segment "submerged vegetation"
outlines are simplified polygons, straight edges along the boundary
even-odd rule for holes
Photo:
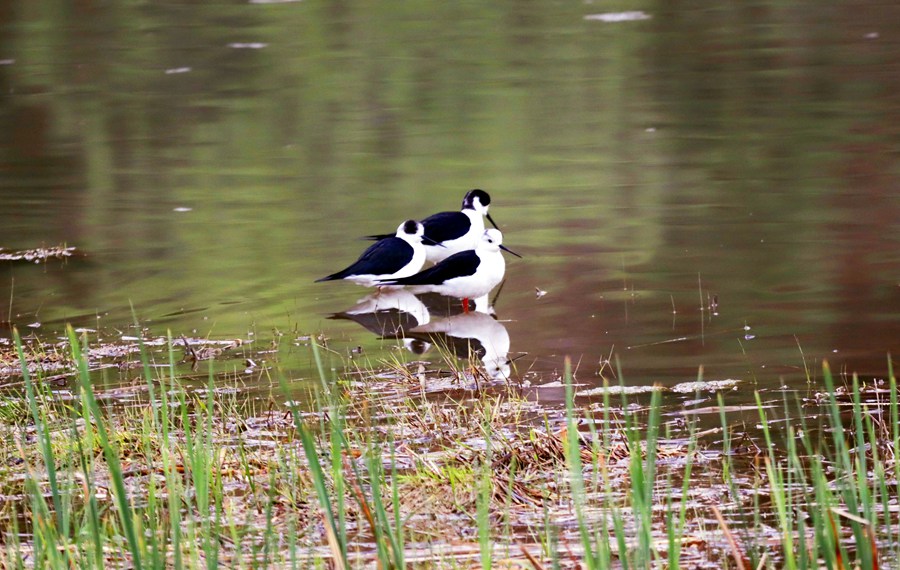
[[[189,341],[167,339],[167,362],[153,362],[143,341],[135,340],[141,400],[103,407],[104,394],[92,385],[88,366],[93,348],[69,328],[65,354],[57,357],[77,379],[76,395],[62,399],[17,336],[13,345],[20,361],[22,397],[7,396],[0,417],[3,497],[0,563],[4,568],[208,567],[404,567],[411,564],[433,567],[614,568],[889,568],[900,560],[896,461],[900,447],[896,380],[892,372],[885,386],[863,389],[854,377],[849,391],[836,388],[826,363],[821,401],[783,401],[785,416],[797,419],[775,431],[771,405],[757,397],[758,427],[746,429],[733,426],[720,395],[719,426],[700,430],[696,415],[663,409],[659,390],[640,403],[623,391],[603,390],[602,400],[588,403],[575,394],[569,363],[564,374],[565,406],[548,407],[525,397],[510,383],[483,385],[456,399],[425,391],[429,373],[418,363],[388,365],[389,370],[342,371],[332,378],[316,343],[309,344],[321,376],[311,407],[279,395],[293,393],[292,381],[270,368],[273,398],[250,406],[233,391],[218,390],[210,358],[205,388],[185,383],[177,373],[176,350],[201,360]],[[454,371],[461,379],[478,373],[473,367]]]

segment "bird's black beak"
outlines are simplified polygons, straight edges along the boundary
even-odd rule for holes
[[[514,252],[505,246],[501,244],[499,247],[501,249],[517,257],[522,258],[522,256]]]
[[[422,242],[427,244],[430,245],[447,248],[446,247],[445,245],[425,236],[422,237]]]
[[[499,228],[495,222],[491,217],[489,213],[486,213],[485,215],[488,220],[494,227],[495,228],[499,230]]]

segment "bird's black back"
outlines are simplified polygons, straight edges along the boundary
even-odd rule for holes
[[[437,285],[454,278],[474,275],[482,261],[474,250],[466,250],[452,255],[432,267],[411,276],[390,281],[388,283],[406,285]]]
[[[424,236],[429,239],[435,242],[440,243],[460,238],[468,232],[471,226],[471,219],[461,212],[453,212],[447,211],[434,214],[423,220],[422,223],[425,229]]]
[[[356,262],[343,270],[322,278],[316,281],[323,281],[343,279],[351,275],[388,274],[395,273],[401,269],[412,259],[414,252],[413,247],[403,239],[395,237],[391,237],[378,241],[367,248]]]
[[[461,212],[446,211],[434,214],[421,221],[424,227],[424,237],[427,245],[430,239],[433,242],[440,243],[460,238],[466,234],[470,229],[471,223],[470,218]],[[365,236],[365,239],[374,240],[383,240],[393,236],[395,234],[376,234],[374,235]]]

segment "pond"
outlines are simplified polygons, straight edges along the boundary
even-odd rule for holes
[[[68,321],[114,339],[126,333],[134,311],[152,335],[251,340],[261,347],[278,337],[302,346],[304,337],[323,334],[336,355],[374,363],[393,358],[440,358],[436,350],[421,357],[349,320],[328,318],[352,307],[372,291],[350,284],[313,282],[355,260],[367,245],[361,236],[391,231],[403,220],[456,209],[468,189],[483,188],[508,246],[524,258],[507,257],[506,280],[495,299],[496,325],[508,334],[513,378],[537,384],[558,380],[566,354],[576,362],[578,382],[591,386],[606,380],[636,386],[677,384],[697,378],[742,380],[730,400],[753,402],[753,389],[815,389],[824,358],[838,371],[879,378],[900,341],[900,135],[897,12],[892,6],[748,4],[637,2],[621,13],[595,2],[497,3],[487,5],[261,1],[55,6],[22,2],[0,13],[0,253],[49,246],[75,246],[78,255],[45,263],[0,261],[0,333],[9,336],[10,324],[53,340]],[[309,352],[299,349],[283,363],[292,376],[314,378]]]

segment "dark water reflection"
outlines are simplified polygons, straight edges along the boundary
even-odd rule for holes
[[[579,380],[596,383],[609,355],[620,357],[628,384],[674,383],[695,377],[701,364],[708,378],[743,378],[749,385],[806,387],[806,367],[815,376],[824,357],[841,369],[879,377],[900,340],[900,201],[897,154],[900,137],[899,11],[891,5],[751,2],[734,5],[643,2],[629,7],[651,18],[613,23],[584,18],[601,9],[583,2],[418,5],[221,3],[51,7],[22,2],[0,12],[0,247],[11,249],[68,243],[88,257],[50,265],[0,264],[0,319],[55,330],[67,320],[117,328],[130,321],[130,302],[152,329],[228,338],[267,335],[269,330],[325,331],[339,352],[361,345],[375,361],[394,344],[327,316],[367,293],[348,284],[314,284],[312,280],[347,264],[366,246],[356,237],[395,228],[399,220],[454,208],[468,188],[487,188],[507,244],[526,258],[510,260],[497,310],[510,338],[514,375],[555,374],[568,354],[579,363]]]

